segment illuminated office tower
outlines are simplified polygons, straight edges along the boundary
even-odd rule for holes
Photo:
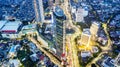
[[[91,34],[96,36],[100,28],[100,23],[96,22],[93,22],[90,28],[90,30]]]

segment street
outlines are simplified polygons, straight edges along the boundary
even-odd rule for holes
[[[101,55],[105,54],[103,53],[108,53],[109,50],[111,50],[111,40],[109,36],[109,34],[107,30],[107,24],[103,23],[102,25],[104,30],[107,35],[108,40],[108,44],[104,47],[104,46],[97,45],[99,46],[100,46],[100,47],[102,50],[102,52],[95,58],[89,63],[88,63],[86,67],[91,67],[92,62],[93,63],[96,63],[101,57]],[[107,22],[108,24],[110,22],[110,18]]]
[[[70,35],[71,34],[66,34],[66,48],[68,46],[69,49],[67,50],[69,50],[67,54],[69,54],[66,56],[70,58],[67,59],[68,61],[69,66],[67,67],[80,67],[79,61],[77,53],[78,50],[77,50],[74,40],[77,36],[79,36],[81,32],[79,28],[77,28],[74,24],[73,26],[71,14],[69,12],[68,7],[69,9],[69,4],[68,0],[65,0],[64,4],[63,4],[60,6],[63,10],[67,18],[67,20],[66,25],[70,25],[66,27],[69,29],[69,27],[75,30],[75,33]]]

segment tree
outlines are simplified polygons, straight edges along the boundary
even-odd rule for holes
[[[98,67],[94,64],[95,63],[91,64],[91,67]]]

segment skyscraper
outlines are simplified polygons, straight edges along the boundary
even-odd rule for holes
[[[92,34],[91,39],[93,40],[97,40],[97,35],[100,28],[100,25],[102,25],[98,22],[94,21],[91,26],[90,28],[91,36]]]
[[[36,18],[36,22],[41,24],[42,25],[44,21],[44,15],[43,2],[42,0],[34,0],[34,7]]]
[[[100,23],[98,22],[93,22],[90,28],[90,30],[91,34],[96,36],[100,28]]]

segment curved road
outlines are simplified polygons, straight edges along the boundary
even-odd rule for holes
[[[36,41],[38,40],[36,40],[32,37],[28,36],[28,39],[34,43],[34,45],[35,43],[37,47],[44,53],[45,53],[45,55],[49,57],[49,58],[52,62],[60,67],[63,67],[62,63],[61,65],[61,60],[59,59],[47,49],[44,47],[44,44],[40,44],[40,43]],[[39,37],[39,36],[38,35],[38,37]]]
[[[110,16],[112,17],[106,22],[108,23],[103,23],[102,25],[103,29],[105,32],[107,36],[108,40],[108,44],[104,47],[99,45],[97,46],[101,46],[100,47],[102,50],[102,52],[95,58],[88,64],[87,65],[86,67],[90,67],[92,63],[96,63],[101,57],[102,54],[107,53],[109,53],[107,52],[111,50],[111,42],[112,44],[110,37],[109,36],[109,32],[107,30],[108,26],[107,28],[107,24],[111,21],[109,20],[114,16]]]

